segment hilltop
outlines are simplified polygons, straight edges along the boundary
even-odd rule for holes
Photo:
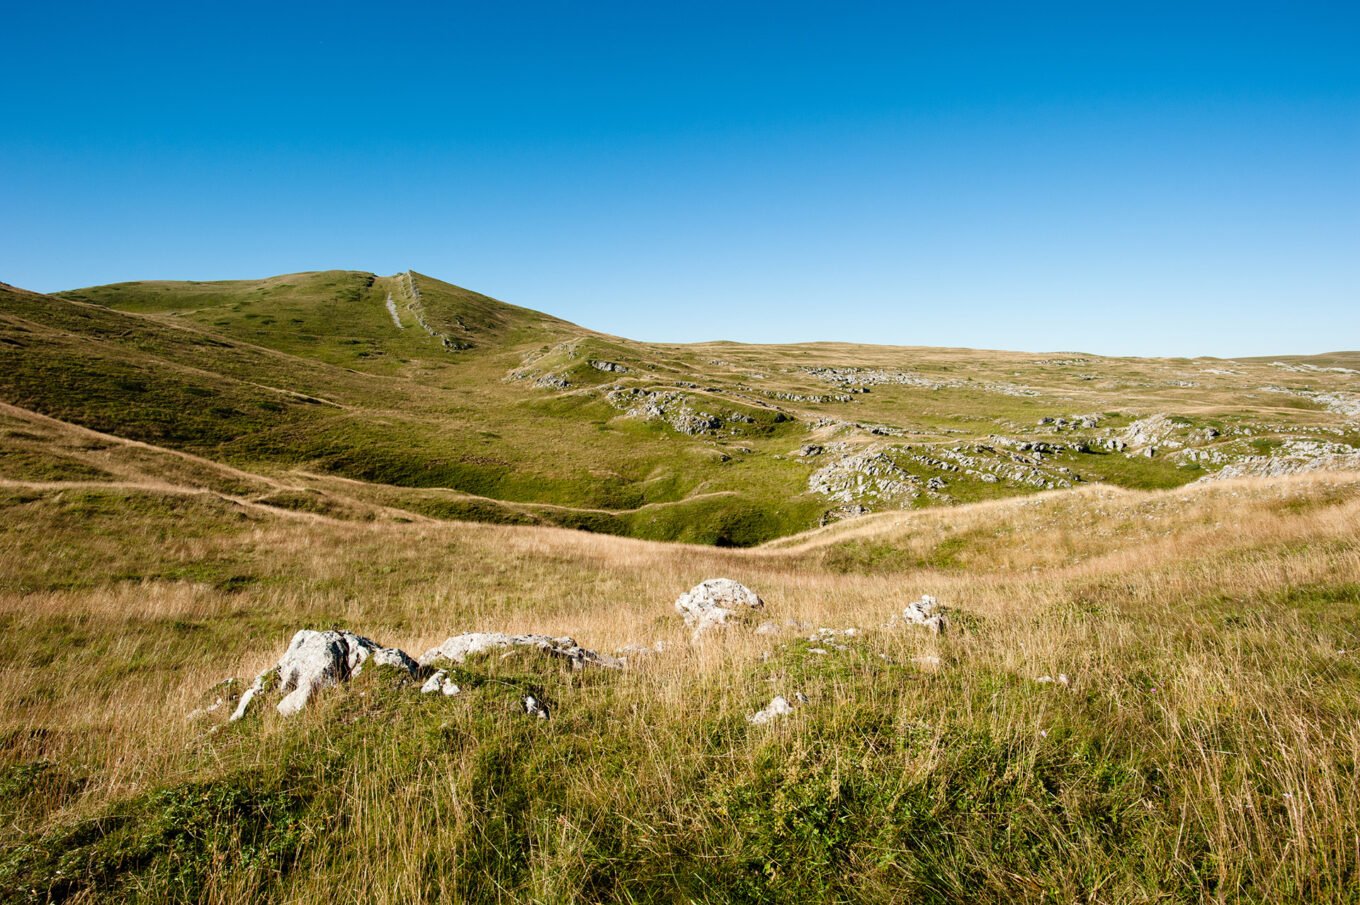
[[[114,465],[122,440],[140,443],[137,478],[233,493],[267,505],[390,518],[437,518],[564,526],[644,538],[746,546],[869,512],[951,505],[1095,483],[1138,489],[1173,487],[1220,475],[1268,474],[1354,465],[1360,448],[1360,368],[1356,353],[1263,360],[1115,359],[1075,353],[1040,354],[819,343],[799,345],[647,344],[609,336],[421,275],[328,271],[240,281],[122,283],[46,295],[0,286],[0,402],[6,403],[0,479],[36,482],[79,473],[89,480],[128,479],[127,463]],[[216,476],[160,473],[160,462],[182,462],[191,454]],[[102,450],[54,438],[84,428],[111,438]],[[52,419],[41,438],[26,426],[37,416]]]

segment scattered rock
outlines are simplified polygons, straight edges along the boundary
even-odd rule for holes
[[[549,719],[549,708],[532,694],[526,694],[522,700],[522,706],[526,714],[544,720]]]
[[[1200,478],[1199,483],[1249,476],[1269,477],[1328,470],[1360,470],[1360,448],[1338,443],[1296,439],[1290,439],[1267,455],[1249,455],[1229,464],[1217,472]]]
[[[589,359],[588,362],[589,366],[597,370],[605,372],[626,373],[630,370],[623,365],[613,362],[602,360]]]
[[[617,658],[580,647],[571,637],[554,637],[538,634],[512,635],[499,632],[478,632],[452,636],[438,646],[427,651],[419,660],[420,666],[429,666],[442,659],[461,664],[470,656],[496,649],[527,647],[539,650],[549,656],[562,658],[570,662],[573,669],[581,669],[588,665],[614,669],[622,668],[623,663]]]
[[[663,421],[679,432],[688,435],[715,434],[723,430],[727,421],[742,421],[742,417],[729,413],[727,418],[695,408],[692,398],[682,393],[649,391],[637,388],[618,388],[606,393],[606,401],[613,406],[624,411],[626,415],[643,419]]]
[[[693,637],[696,639],[715,627],[727,624],[732,619],[742,617],[754,610],[763,608],[764,602],[752,590],[737,582],[726,578],[706,579],[678,598],[674,604],[676,611],[684,617],[685,623],[693,629]]]
[[[534,380],[533,385],[536,388],[548,388],[565,389],[570,387],[570,381],[560,375],[552,373],[548,373],[540,376]]]
[[[807,638],[808,642],[819,646],[810,650],[826,653],[822,646],[840,651],[849,650],[849,645],[843,642],[859,635],[861,631],[855,627],[839,630],[824,627],[818,629],[815,633]]]
[[[836,503],[862,506],[868,503],[880,506],[905,507],[921,495],[921,479],[899,465],[890,451],[872,446],[840,457],[817,469],[809,478],[808,489]]]
[[[615,652],[616,656],[626,664],[630,658],[640,658],[654,655],[663,652],[666,646],[664,642],[659,640],[650,646],[631,644],[618,648]]]
[[[228,705],[237,702],[243,693],[243,682],[238,678],[233,677],[225,679],[209,689],[207,696],[213,698],[210,703],[193,709],[186,715],[186,719],[191,721],[196,720],[215,712]]]
[[[420,689],[421,694],[441,693],[445,696],[454,696],[461,691],[460,687],[448,679],[448,671],[440,669],[433,673]]]
[[[782,696],[775,696],[765,708],[748,717],[748,722],[757,725],[765,724],[779,717],[787,716],[793,712],[793,706]]]

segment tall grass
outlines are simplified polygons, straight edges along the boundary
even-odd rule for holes
[[[54,491],[6,501],[0,617],[8,653],[0,673],[0,901],[683,901],[1164,902],[1360,901],[1360,542],[1360,477],[1327,475],[1141,494],[1097,489],[865,520],[747,552],[660,544],[541,528],[282,519],[197,498],[168,507],[153,494],[122,491],[109,506]],[[364,675],[287,721],[267,707],[238,724],[184,718],[218,680],[268,667],[297,627],[347,627],[417,654],[457,631],[497,629],[566,633],[598,649],[664,642],[621,673],[567,672],[527,655],[469,663],[458,698],[433,700]],[[715,574],[743,580],[767,599],[768,619],[865,631],[845,649],[816,654],[804,631],[771,637],[738,630],[694,646],[669,604],[680,591]],[[941,637],[882,624],[922,592],[951,607],[951,630]],[[768,727],[746,722],[774,693],[810,701]],[[552,720],[529,720],[515,709],[527,687],[551,702]],[[1035,681],[1064,673],[1071,685]]]

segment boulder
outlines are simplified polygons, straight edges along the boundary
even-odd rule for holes
[[[944,632],[947,622],[944,610],[933,596],[923,595],[920,600],[910,603],[903,611],[901,615],[901,621],[909,624],[922,626],[938,634]]]
[[[735,617],[739,618],[764,607],[764,603],[758,595],[744,585],[727,578],[717,578],[703,581],[678,598],[674,604],[676,611],[684,617],[685,623],[693,629],[693,637],[697,639],[710,630],[726,624]]]
[[[567,660],[575,670],[589,665],[615,669],[622,668],[623,662],[615,657],[582,648],[570,637],[554,637],[538,634],[511,635],[499,632],[478,632],[452,636],[438,646],[427,651],[419,660],[420,666],[428,666],[440,660],[447,660],[457,664],[463,663],[468,657],[491,650],[524,647],[538,650],[547,655]]]
[[[278,712],[285,716],[293,715],[302,709],[316,690],[344,682],[360,672],[364,663],[372,658],[375,665],[392,667],[403,672],[407,678],[414,679],[420,668],[407,654],[394,648],[385,648],[371,640],[347,631],[323,631],[301,630],[296,633],[277,665],[261,673],[242,695],[230,719],[234,721],[244,716],[253,700],[263,692],[277,690],[283,695],[277,706]]]

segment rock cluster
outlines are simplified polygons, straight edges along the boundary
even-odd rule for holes
[[[919,499],[948,500],[944,493],[949,481],[944,475],[959,474],[990,484],[1003,482],[1042,489],[1068,488],[1082,479],[1068,467],[1044,460],[1074,447],[1041,441],[1020,440],[1002,436],[989,436],[987,442],[934,447],[914,447],[910,445],[870,446],[838,456],[810,474],[808,488],[843,507],[842,513],[890,508],[907,508]],[[926,478],[908,469],[917,466],[941,473]],[[800,449],[795,455],[812,457],[818,447],[811,445]]]
[[[276,665],[258,675],[252,684],[242,693],[230,721],[242,719],[258,696],[273,692],[283,695],[276,706],[279,713],[287,717],[302,710],[316,691],[349,681],[366,667],[392,669],[403,684],[423,680],[420,693],[455,696],[461,689],[449,679],[448,671],[431,665],[443,661],[460,664],[472,655],[491,650],[526,647],[569,662],[574,670],[588,665],[617,669],[624,665],[621,660],[580,647],[572,638],[541,635],[510,635],[502,633],[471,633],[451,637],[425,654],[418,662],[398,648],[388,648],[353,632],[298,630]],[[190,715],[197,717],[223,706],[220,696],[217,702]]]
[[[1040,391],[1003,382],[984,382],[980,383],[958,378],[934,378],[913,372],[857,367],[808,367],[803,369],[806,374],[852,391],[876,385],[899,385],[933,390],[946,389],[972,389],[1004,395],[1022,397],[1038,396]]]
[[[638,388],[620,388],[610,391],[605,398],[611,405],[632,417],[662,421],[681,433],[688,435],[713,434],[722,431],[726,424],[724,417],[696,409],[687,395],[672,391],[660,392],[643,390]],[[745,416],[746,421],[754,420]]]
[[[902,507],[908,505],[924,493],[921,479],[902,468],[889,452],[877,447],[870,447],[857,452],[839,457],[813,472],[808,481],[809,489],[826,497],[833,502],[846,505]]]
[[[461,690],[458,685],[449,680],[447,670],[440,669],[433,672],[419,690],[423,694],[439,693],[448,696],[457,695]]]
[[[1043,417],[1038,420],[1038,425],[1050,427],[1057,431],[1082,429],[1091,430],[1096,429],[1103,419],[1103,414],[1086,414],[1084,415],[1073,415],[1066,417]]]
[[[1360,448],[1332,442],[1293,439],[1287,441],[1269,454],[1245,456],[1225,466],[1217,472],[1200,478],[1198,483],[1242,477],[1270,477],[1328,470],[1360,470]]]

